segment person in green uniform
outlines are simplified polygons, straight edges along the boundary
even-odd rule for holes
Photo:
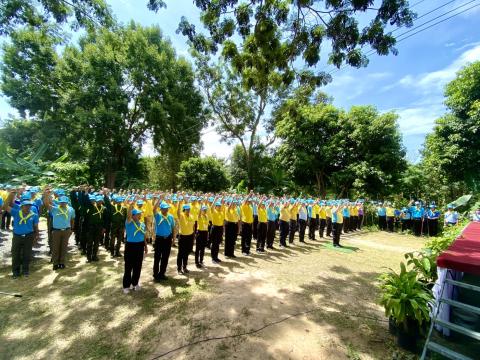
[[[121,244],[124,240],[125,224],[127,216],[127,208],[123,204],[125,198],[121,196],[117,196],[113,197],[113,203],[111,207],[111,212],[109,217],[111,222],[110,237],[110,241],[108,247],[110,251],[112,257],[120,257],[121,255],[120,250]]]
[[[89,197],[90,201],[88,206],[86,214],[87,234],[86,253],[87,257],[87,262],[98,261],[98,256],[97,256],[100,240],[105,231],[106,222],[105,221],[105,207],[103,204],[103,195],[92,195]]]

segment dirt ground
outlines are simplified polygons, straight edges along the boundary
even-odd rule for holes
[[[30,277],[13,280],[7,260],[9,239],[4,232],[0,244],[4,257],[0,271],[0,291],[17,292],[24,296],[19,298],[0,295],[0,359],[289,359],[391,359],[397,352],[381,307],[377,305],[376,277],[388,267],[397,269],[404,252],[420,249],[424,240],[405,235],[371,232],[344,236],[341,242],[352,251],[340,251],[325,247],[326,239],[301,244],[297,241],[289,248],[270,251],[266,254],[243,257],[237,248],[237,259],[224,259],[220,265],[213,265],[207,249],[205,269],[199,270],[192,265],[188,277],[175,275],[176,248],[172,252],[167,273],[169,280],[162,284],[152,282],[153,252],[149,253],[144,261],[141,279],[142,290],[126,295],[122,293],[123,258],[113,259],[102,249],[99,263],[87,264],[72,245],[70,256],[66,269],[53,272],[44,252],[46,240],[42,239],[37,249]]]

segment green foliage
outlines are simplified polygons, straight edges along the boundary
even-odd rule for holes
[[[478,170],[480,163],[480,60],[465,67],[457,73],[457,77],[448,84],[445,92],[446,98],[445,102],[449,110],[447,114],[436,120],[433,132],[427,136],[424,147],[423,156],[423,162],[427,170],[440,177],[444,183],[457,182],[464,183],[469,189],[477,192],[480,187],[480,174]]]
[[[75,0],[70,2],[61,0],[40,0],[36,1],[22,0],[2,0],[0,7],[0,35],[10,34],[18,27],[25,26],[40,27],[51,21],[61,24],[68,22],[74,30],[81,26],[91,28],[99,24],[103,26],[109,26],[113,25],[113,19],[106,1],[102,0]]]
[[[367,45],[381,55],[396,54],[395,39],[391,34],[384,32],[386,26],[410,26],[415,16],[408,8],[408,0],[383,0],[377,9],[370,8],[371,0],[349,1],[331,1],[326,3],[318,1],[293,1],[287,0],[238,2],[238,0],[199,0],[194,3],[202,11],[201,20],[210,37],[196,31],[196,27],[183,17],[177,31],[187,37],[197,51],[204,53],[214,53],[223,46],[223,55],[231,64],[233,69],[242,76],[245,86],[249,89],[262,89],[274,79],[288,86],[295,80],[305,84],[317,86],[330,80],[330,76],[322,71],[315,73],[307,68],[314,68],[319,63],[322,44],[328,44],[331,50],[327,61],[338,67],[345,63],[355,67],[367,66],[368,61],[361,48]],[[368,11],[370,24],[360,28],[356,17]],[[306,69],[296,71],[294,63],[303,61]],[[232,40],[239,40],[239,46],[235,46]]]
[[[443,228],[442,236],[436,237],[430,237],[425,244],[425,248],[429,250],[437,256],[443,251],[447,249],[453,242],[457,237],[463,228],[468,224],[469,220],[465,218],[465,219],[459,221],[459,223],[455,226],[447,227]]]
[[[402,261],[400,264],[400,272],[397,273],[391,269],[389,273],[382,274],[379,278],[380,283],[379,286],[381,294],[380,303],[385,309],[385,316],[394,318],[398,325],[406,326],[409,320],[415,321],[420,325],[424,322],[429,320],[429,313],[428,302],[433,299],[423,283],[417,280],[417,272],[414,270],[408,270]]]
[[[437,272],[436,259],[439,254],[429,249],[426,249],[422,251],[412,252],[404,254],[404,256],[407,261],[407,265],[412,267],[412,268],[417,274],[418,280],[426,284],[433,284],[437,277]]]
[[[181,163],[178,175],[182,187],[189,190],[207,192],[218,192],[227,189],[229,186],[229,182],[226,169],[222,161],[210,156],[203,158],[193,157]]]

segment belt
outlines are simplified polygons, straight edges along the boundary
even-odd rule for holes
[[[171,234],[170,234],[166,236],[158,235],[156,233],[156,237],[165,238],[165,239],[171,236],[173,235]]]
[[[24,234],[17,234],[13,233],[14,236],[26,237],[30,235],[32,235],[35,233],[31,232],[30,233]]]
[[[56,228],[52,228],[52,231],[63,231],[70,230],[70,227],[61,229]]]

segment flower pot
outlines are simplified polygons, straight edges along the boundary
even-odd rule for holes
[[[393,317],[389,317],[388,326],[389,329],[389,333],[396,336],[398,332],[398,325],[396,323],[395,319]]]
[[[408,320],[406,324],[399,325],[397,329],[397,345],[403,349],[411,352],[415,353],[417,349],[417,340],[419,336],[419,327],[417,322],[412,320]]]

